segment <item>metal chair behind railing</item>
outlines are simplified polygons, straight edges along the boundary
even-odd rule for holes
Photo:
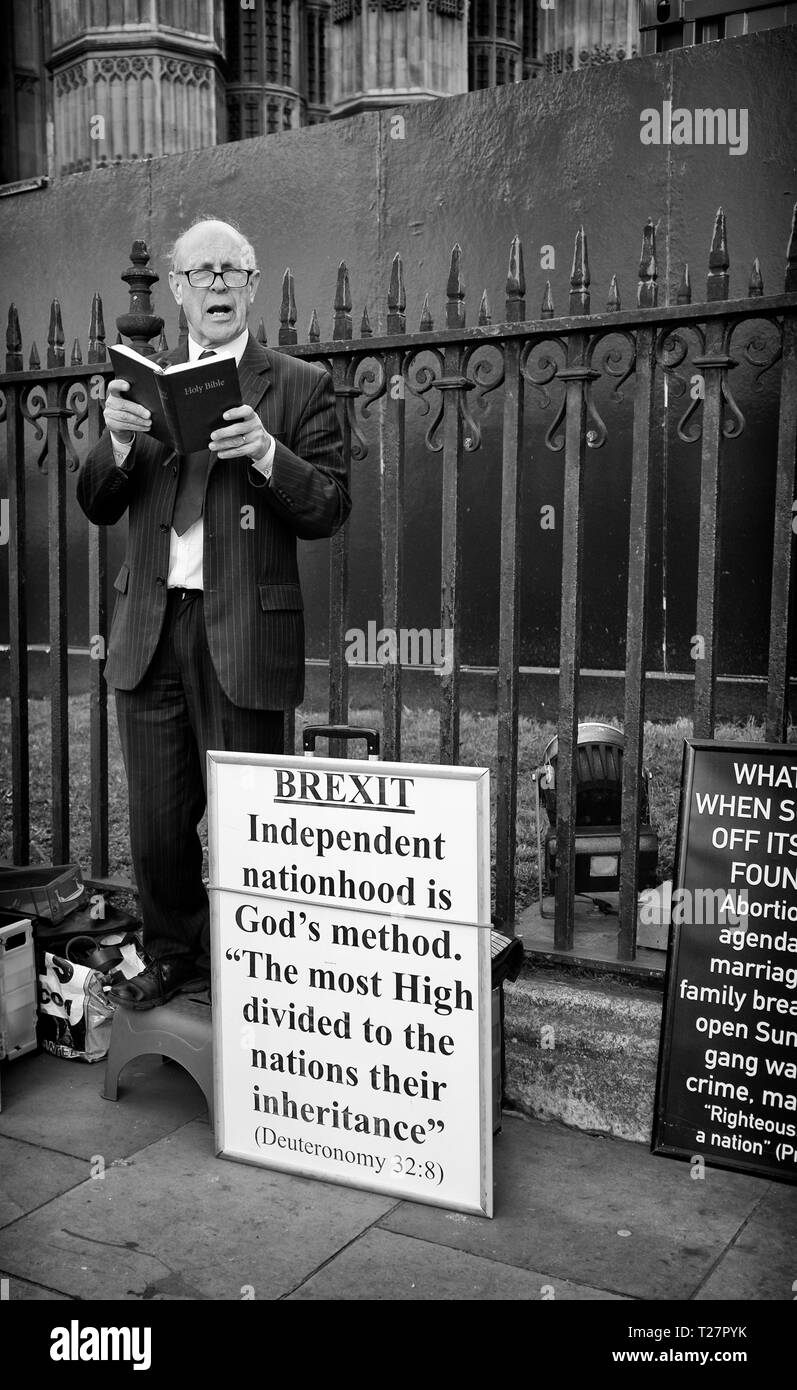
[[[578,728],[575,830],[576,844],[576,893],[619,892],[622,779],[624,736],[618,728],[601,723],[585,723]],[[542,765],[535,770],[537,861],[541,916],[547,917],[544,906],[545,889],[553,891],[556,875],[556,766],[558,754],[558,736],[554,736],[545,748]],[[651,886],[654,881],[658,859],[658,835],[650,820],[650,773],[643,766],[641,788],[639,842],[640,862],[640,888]],[[545,809],[549,825],[542,844],[541,807]]]

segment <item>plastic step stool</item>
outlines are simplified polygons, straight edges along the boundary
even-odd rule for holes
[[[102,1096],[108,1100],[117,1101],[119,1075],[129,1062],[143,1055],[156,1054],[180,1064],[198,1083],[206,1099],[211,1127],[214,1122],[212,1042],[212,1017],[210,1004],[179,995],[167,1004],[139,1012],[118,1006],[114,1014]]]

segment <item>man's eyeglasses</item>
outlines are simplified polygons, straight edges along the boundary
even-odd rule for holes
[[[218,272],[208,268],[201,268],[185,271],[176,272],[185,276],[192,287],[197,288],[210,288],[214,283],[218,275],[227,288],[242,288],[247,284],[254,270],[239,268],[228,268],[222,271]]]

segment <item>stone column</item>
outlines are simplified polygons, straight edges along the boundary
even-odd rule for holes
[[[467,45],[466,6],[464,0],[332,0],[330,58],[333,83],[331,114],[332,118],[370,109],[389,107],[461,93],[467,90]]]
[[[177,7],[150,0],[148,25],[127,20],[129,6],[122,9],[119,23],[105,25],[107,7],[96,0],[86,0],[79,6],[53,6],[52,52],[48,65],[53,75],[53,105],[56,173],[66,174],[132,159],[141,159],[211,145],[226,137],[218,122],[221,52],[217,42],[218,16],[209,0],[194,6],[192,21],[199,29],[179,28]]]
[[[554,8],[541,10],[538,18],[539,32],[539,56],[547,73],[557,73],[597,63],[632,57],[637,51],[639,36],[636,0],[598,0],[586,6],[578,0],[557,0]]]
[[[250,7],[228,0],[226,13],[228,73],[226,96],[230,139],[243,139],[300,127],[306,123],[306,98],[303,86],[305,22],[305,7],[296,0],[257,0]],[[324,10],[324,5],[317,4],[311,8]]]

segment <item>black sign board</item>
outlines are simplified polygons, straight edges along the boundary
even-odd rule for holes
[[[685,741],[665,1002],[661,1037],[652,1151],[797,1183],[797,746]]]

